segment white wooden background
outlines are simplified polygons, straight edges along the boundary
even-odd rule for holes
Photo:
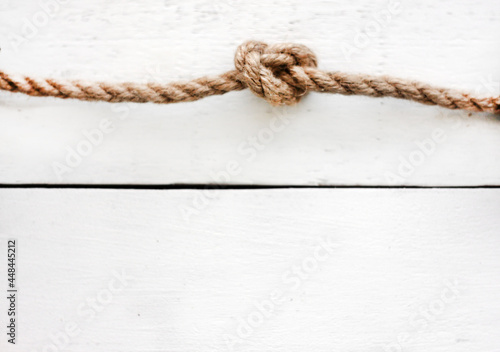
[[[500,286],[499,189],[427,190],[384,189],[220,190],[211,205],[198,215],[185,220],[179,208],[188,206],[198,190],[76,190],[0,189],[0,253],[6,253],[6,237],[16,237],[19,243],[19,346],[8,346],[2,333],[0,347],[2,351],[53,351],[57,343],[60,351],[82,352],[165,351],[256,351],[303,352],[356,351],[495,352],[500,348]],[[7,300],[1,299],[0,310],[3,327]],[[7,276],[3,261],[0,271],[2,280]]]
[[[33,98],[0,93],[0,183],[158,184],[197,183],[335,185],[500,185],[500,124],[497,118],[483,114],[462,114],[397,100],[310,94],[299,106],[285,110],[271,108],[247,90],[193,103],[166,106],[92,103]],[[233,53],[239,44],[249,39],[277,42],[291,41],[306,44],[317,54],[322,69],[401,76],[488,95],[500,95],[500,7],[497,1],[399,1],[395,0],[363,1],[278,0],[270,1],[191,1],[156,0],[134,1],[91,0],[83,2],[60,0],[57,6],[48,8],[37,1],[4,1],[0,4],[0,68],[11,73],[94,80],[165,82],[224,72],[233,68]],[[284,116],[290,123],[280,131],[268,133],[272,118]],[[90,145],[88,134],[97,129],[106,131]],[[251,138],[257,139],[258,146],[252,146]]]
[[[184,190],[0,188],[0,280],[6,284],[6,239],[18,239],[19,330],[17,346],[6,343],[5,327],[0,329],[0,351],[57,352],[229,351],[488,352],[500,352],[500,188],[454,189],[334,189]],[[74,184],[91,185],[211,184],[371,186],[500,186],[500,120],[491,115],[459,113],[399,100],[310,94],[296,108],[272,108],[246,90],[192,103],[160,106],[151,105],[91,103],[34,98],[0,92],[0,184]],[[316,52],[322,69],[401,76],[487,95],[500,95],[500,7],[497,0],[393,1],[312,1],[89,0],[84,2],[67,0],[1,0],[0,5],[0,70],[18,74],[94,80],[166,82],[232,70],[234,50],[244,39],[304,43]],[[0,300],[0,326],[6,326],[7,300]],[[284,120],[284,128],[270,130]]]

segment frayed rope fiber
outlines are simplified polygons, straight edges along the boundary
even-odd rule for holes
[[[205,77],[186,82],[179,82],[163,84],[151,83],[108,83],[100,82],[86,83],[82,81],[71,80],[39,79],[28,77],[15,78],[0,71],[0,90],[22,93],[32,96],[48,96],[66,99],[68,98],[89,101],[156,103],[162,104],[193,101],[214,95],[219,95],[248,88],[256,95],[263,98],[273,105],[294,105],[309,91],[377,97],[392,97],[410,100],[429,105],[437,105],[446,108],[500,114],[500,97],[475,97],[457,90],[435,87],[419,82],[383,76],[376,76],[335,72],[327,72],[317,69],[317,59],[314,53],[304,45],[287,43],[269,45],[256,41],[248,41],[238,47],[234,59],[236,69],[214,77]]]

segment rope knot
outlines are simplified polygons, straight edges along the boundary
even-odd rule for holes
[[[310,49],[303,45],[297,44],[280,44],[268,45],[264,43],[256,41],[248,41],[239,46],[235,55],[235,65],[241,80],[254,94],[265,99],[273,105],[292,105],[298,102],[302,96],[306,94],[312,83],[310,79],[304,71],[305,68],[317,68],[317,60],[315,55]]]

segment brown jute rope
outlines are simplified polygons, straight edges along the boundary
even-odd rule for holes
[[[23,93],[32,96],[48,96],[67,99],[68,98],[90,101],[154,103],[170,103],[194,101],[208,96],[219,95],[248,88],[256,95],[265,99],[273,105],[294,105],[309,91],[378,97],[391,97],[411,100],[428,105],[437,105],[447,108],[500,114],[500,97],[475,97],[457,90],[435,87],[419,82],[383,76],[376,76],[335,72],[327,72],[317,69],[317,59],[313,52],[304,45],[286,43],[269,45],[256,41],[248,41],[238,47],[234,59],[236,69],[214,77],[203,77],[191,81],[162,84],[152,83],[108,83],[100,82],[86,83],[82,81],[70,80],[40,79],[28,77],[17,78],[0,71],[0,90]]]

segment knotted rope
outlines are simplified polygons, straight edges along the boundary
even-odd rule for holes
[[[235,56],[235,65],[236,69],[214,77],[205,77],[186,82],[179,82],[163,84],[151,83],[108,83],[102,82],[86,83],[82,81],[70,80],[40,79],[28,77],[17,78],[0,71],[0,90],[22,93],[32,96],[48,96],[66,99],[69,98],[90,101],[153,103],[170,103],[194,101],[206,97],[249,88],[254,94],[265,99],[273,105],[294,105],[309,91],[333,93],[348,95],[362,95],[374,97],[392,97],[410,100],[429,105],[436,105],[451,109],[460,109],[478,112],[500,113],[500,97],[474,97],[466,93],[451,89],[435,87],[419,82],[383,76],[377,76],[320,71],[317,67],[317,59],[313,52],[305,46],[296,44],[277,44],[269,45],[256,41],[248,41],[238,47]]]

